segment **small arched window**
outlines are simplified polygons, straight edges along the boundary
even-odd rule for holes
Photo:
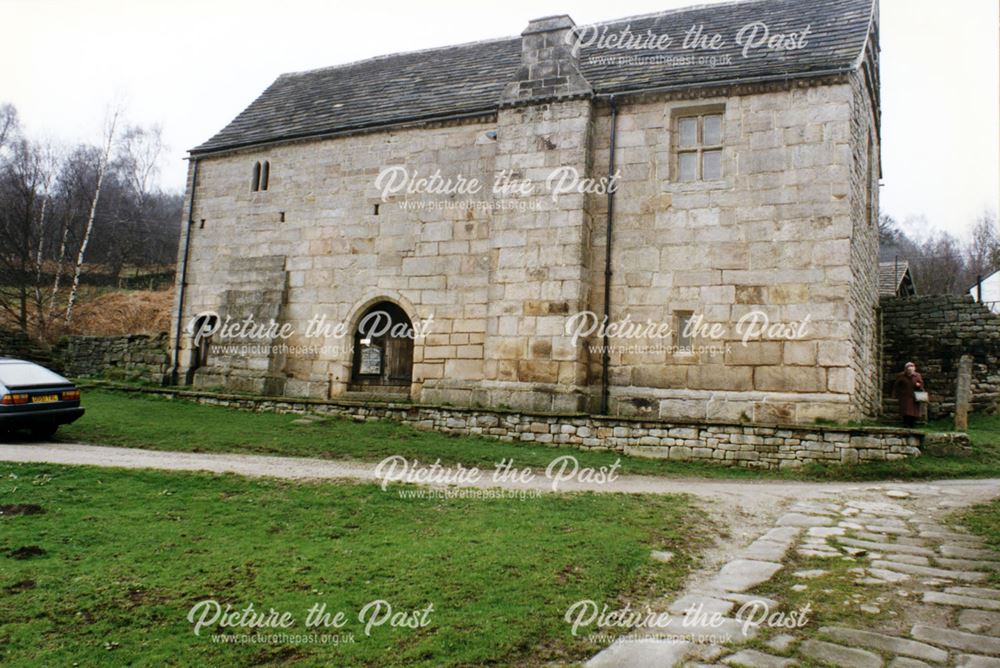
[[[254,193],[260,190],[261,174],[261,164],[259,161],[254,164],[251,185],[251,189]]]
[[[263,161],[262,165],[262,169],[260,179],[260,190],[264,191],[268,190],[269,174],[269,161]]]

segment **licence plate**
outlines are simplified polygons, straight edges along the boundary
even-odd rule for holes
[[[34,395],[32,398],[32,403],[44,403],[55,402],[59,400],[58,395],[56,394],[48,394],[46,395]]]

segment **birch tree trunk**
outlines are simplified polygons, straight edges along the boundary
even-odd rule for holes
[[[103,153],[98,166],[97,181],[94,196],[92,200],[87,223],[77,258],[72,286],[70,291],[65,318],[67,324],[71,321],[73,308],[78,294],[80,278],[86,250],[92,232],[103,181],[108,165],[113,144],[116,125],[120,111],[116,109],[112,115],[106,136],[106,140]]]
[[[66,248],[69,231],[69,224],[64,221],[62,234],[55,274],[49,305],[49,316],[52,317],[55,312],[55,303],[58,291],[66,253]]]
[[[38,242],[36,250],[35,261],[36,278],[34,287],[37,324],[40,330],[44,330],[44,323],[45,319],[42,307],[43,302],[41,282],[43,270],[43,260],[45,216],[48,202],[47,185],[43,194],[39,220]]]

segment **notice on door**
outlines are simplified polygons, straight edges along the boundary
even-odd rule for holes
[[[366,346],[361,349],[361,355],[359,373],[362,375],[380,375],[382,371],[382,359],[381,348],[377,346]]]

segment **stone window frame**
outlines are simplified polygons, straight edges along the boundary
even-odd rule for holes
[[[686,321],[690,320],[694,315],[694,310],[690,309],[676,309],[672,311],[672,316],[674,329],[673,336],[673,342],[675,349],[675,354],[685,356],[693,356],[695,340],[693,336],[687,337],[683,337],[683,331]]]
[[[251,187],[251,192],[266,192],[269,188],[269,180],[270,164],[269,160],[259,160],[255,162],[252,172]]]
[[[725,103],[720,103],[680,107],[675,108],[671,111],[672,157],[672,181],[678,184],[688,185],[697,184],[716,184],[725,182],[724,157],[726,133]],[[681,147],[680,142],[680,120],[693,117],[697,118],[697,137],[694,147]],[[682,153],[697,153],[698,178],[688,180],[682,180],[680,170],[680,157]],[[720,116],[720,136],[718,144],[703,144],[704,118],[708,116]],[[720,156],[719,178],[707,179],[703,178],[703,153],[717,150]]]

